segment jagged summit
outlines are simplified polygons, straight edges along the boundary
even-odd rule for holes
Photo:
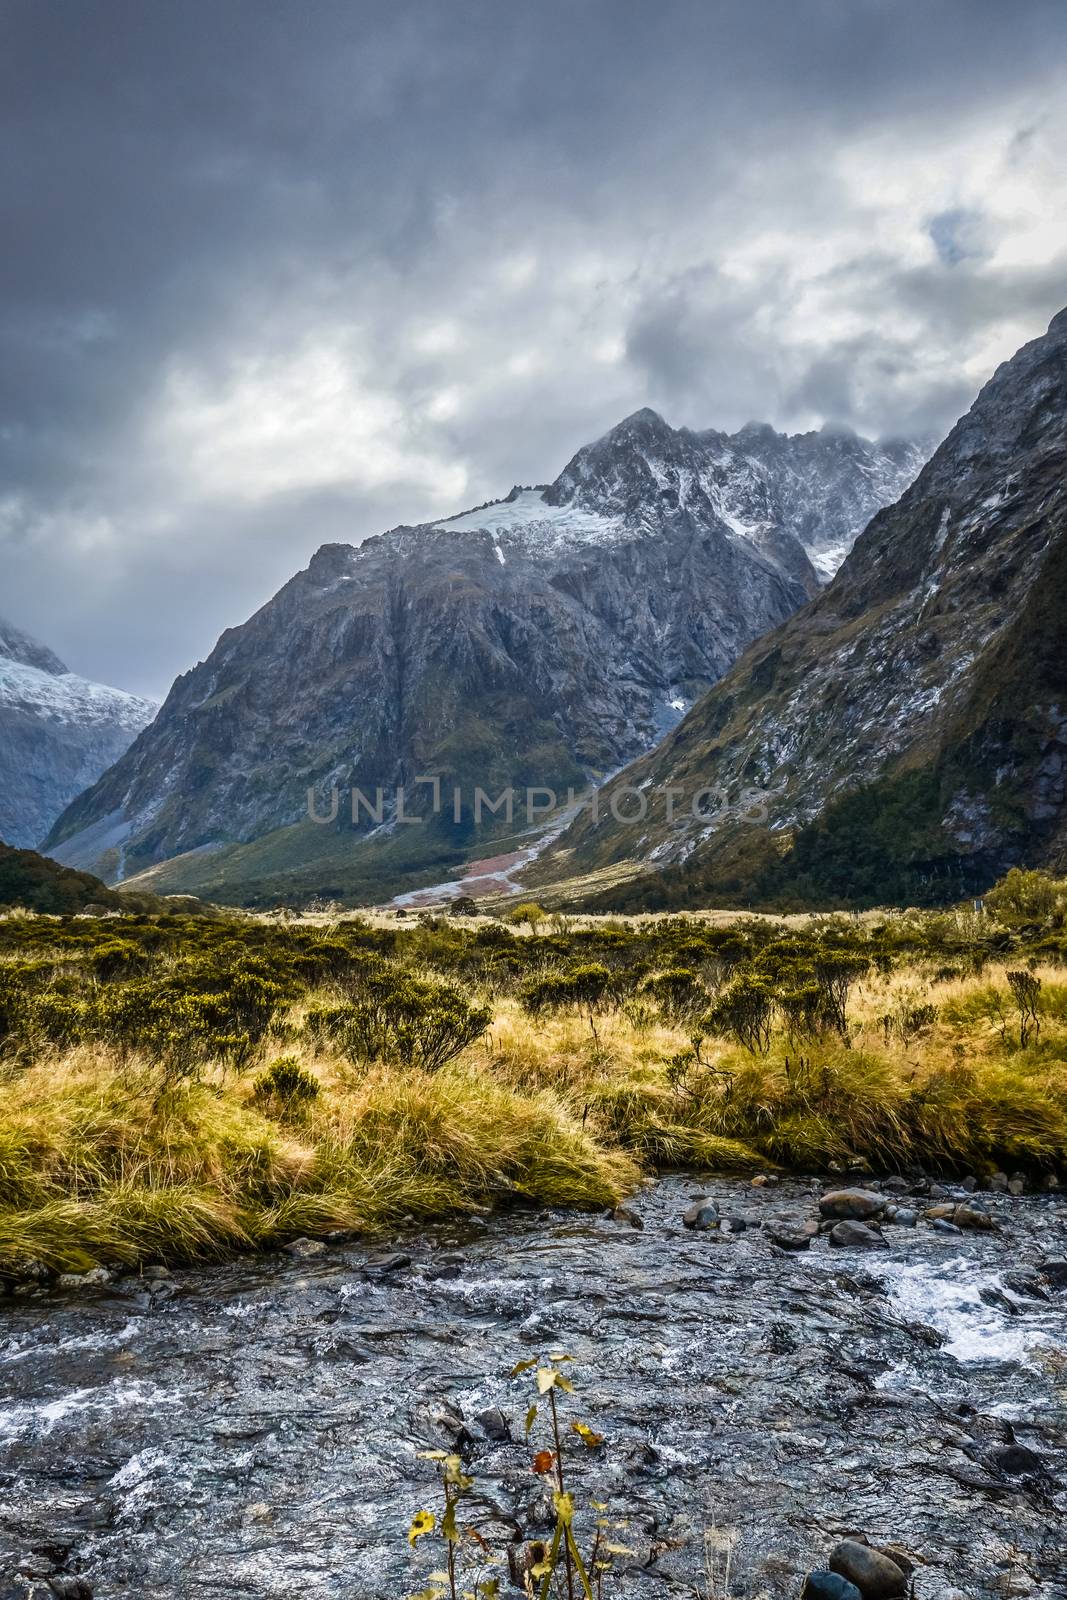
[[[69,669],[53,651],[0,616],[0,658],[34,668],[51,675],[57,676],[67,673]]]

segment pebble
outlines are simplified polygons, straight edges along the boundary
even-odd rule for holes
[[[896,1600],[906,1594],[907,1578],[900,1566],[888,1556],[857,1539],[847,1539],[842,1541],[831,1551],[828,1562],[830,1570],[850,1580],[860,1592],[863,1600]]]
[[[845,1188],[829,1191],[820,1198],[819,1207],[821,1215],[826,1218],[866,1221],[879,1215],[885,1207],[884,1197],[873,1191],[860,1188]]]
[[[828,1236],[830,1245],[841,1248],[880,1249],[888,1248],[887,1242],[877,1228],[858,1221],[844,1220],[836,1224],[830,1231]]]

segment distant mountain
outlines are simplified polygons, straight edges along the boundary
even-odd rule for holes
[[[939,901],[979,891],[1011,864],[1067,865],[1067,315],[1066,311],[998,370],[898,503],[876,514],[831,585],[776,631],[757,642],[656,750],[621,775],[617,784],[654,795],[675,787],[674,821],[655,803],[639,825],[619,823],[605,802],[599,821],[580,817],[543,870],[546,876],[586,877],[585,894],[607,873],[617,884],[604,899],[618,905]]]
[[[833,430],[787,438],[752,424],[735,435],[674,429],[645,409],[578,453],[549,488],[513,489],[507,498],[435,524],[397,528],[358,546],[328,545],[247,624],[224,634],[208,660],[177,681],[151,730],[57,822],[48,846],[63,859],[113,877],[155,867],[157,886],[244,898],[313,892],[391,893],[420,873],[444,870],[474,845],[469,819],[410,829],[389,813],[372,837],[354,835],[345,813],[353,784],[370,796],[430,774],[451,787],[580,789],[653,745],[750,643],[812,596],[874,509],[898,493],[922,462],[917,445],[877,445]],[[309,786],[327,811],[332,785],[346,797],[336,827],[325,829],[307,820]]]
[[[67,804],[119,758],[157,710],[151,702],[73,675],[51,650],[0,618],[0,837],[12,845],[29,846],[40,842]]]

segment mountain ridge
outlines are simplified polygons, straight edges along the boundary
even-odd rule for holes
[[[208,659],[177,680],[154,725],[122,760],[61,817],[47,844],[59,858],[108,876],[151,868],[166,860],[218,858],[278,832],[292,875],[325,852],[307,819],[309,789],[327,800],[333,788],[390,789],[430,773],[447,785],[583,787],[648,748],[749,643],[817,592],[819,580],[800,533],[824,551],[857,533],[862,519],[917,466],[919,451],[889,457],[859,438],[801,446],[772,433],[743,453],[722,434],[673,429],[654,413],[641,411],[574,455],[555,482],[437,522],[400,526],[355,546],[328,544],[244,625],[225,631]],[[392,820],[374,842],[408,872],[421,847]],[[457,858],[470,843],[470,831],[451,827],[426,844],[430,859]],[[795,483],[807,449],[811,457],[804,507],[798,511]],[[353,846],[350,830],[324,853],[341,859]]]
[[[153,702],[74,675],[52,650],[0,617],[0,837],[10,845],[28,847],[40,842],[66,806],[121,756],[157,709]]]
[[[611,817],[579,820],[542,872],[585,872],[625,862],[647,877],[626,893],[634,903],[682,902],[688,893],[799,899],[943,898],[979,890],[1008,865],[1063,861],[1067,702],[1061,616],[1067,613],[1067,317],[1061,312],[1043,335],[1000,366],[900,500],[875,514],[828,588],[750,649],[651,755],[641,759],[618,780],[628,786],[704,783],[729,791],[758,790],[767,797],[765,825],[728,816],[715,822],[681,813],[672,825],[625,833]]]

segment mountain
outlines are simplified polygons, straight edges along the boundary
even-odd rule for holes
[[[787,439],[757,425],[731,435],[674,429],[645,409],[580,451],[548,488],[516,488],[504,499],[437,523],[400,527],[356,546],[328,545],[244,626],[225,633],[207,661],[177,680],[152,729],[56,823],[48,847],[62,859],[112,877],[156,868],[152,885],[254,900],[283,893],[392,893],[414,874],[442,871],[475,848],[470,816],[433,818],[419,831],[388,814],[370,839],[345,820],[352,785],[370,796],[433,774],[443,790],[537,786],[579,789],[648,749],[749,644],[804,603],[877,505],[896,494],[922,461],[917,445],[878,445],[831,430]],[[336,825],[325,829],[308,820],[309,787],[328,816],[333,786],[344,798]],[[430,790],[406,802],[426,812]]]
[[[119,758],[157,710],[151,702],[76,676],[46,647],[0,618],[0,837],[13,845],[33,845],[42,839],[66,805]]]
[[[588,895],[607,877],[631,881],[604,894],[613,905],[644,906],[713,902],[803,904],[943,901],[981,890],[1012,864],[1063,866],[1067,859],[1067,320],[1064,310],[1042,335],[1001,366],[901,499],[874,517],[831,584],[782,626],[754,645],[653,753],[619,776],[618,785],[656,798],[675,788],[673,821],[653,798],[644,822],[618,822],[607,803],[577,819],[542,872],[581,880]],[[617,812],[641,809],[632,797]]]

